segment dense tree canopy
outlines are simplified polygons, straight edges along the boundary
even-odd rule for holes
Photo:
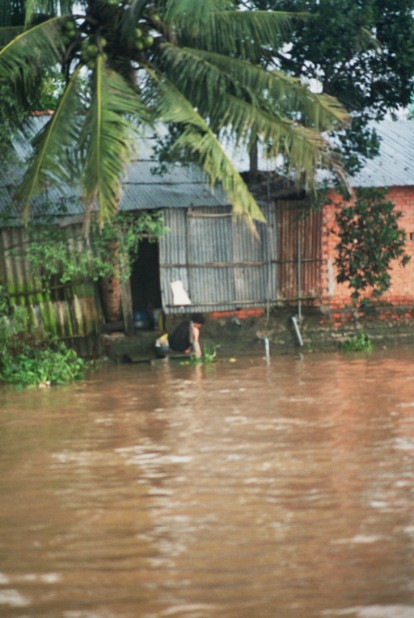
[[[40,99],[40,85],[59,67],[64,77],[64,87],[59,94],[55,111],[33,142],[34,151],[16,196],[27,213],[32,199],[50,185],[79,179],[87,215],[97,206],[102,223],[118,211],[123,176],[132,152],[134,131],[162,122],[178,125],[175,144],[197,158],[213,183],[220,181],[231,200],[235,213],[244,216],[249,224],[263,218],[256,203],[218,141],[230,136],[233,142],[247,147],[258,140],[265,144],[270,156],[283,155],[293,173],[305,183],[312,183],[316,166],[336,166],[336,160],[321,134],[346,120],[346,112],[332,96],[314,94],[297,79],[259,62],[265,51],[281,46],[292,18],[283,11],[243,10],[235,0],[95,0],[0,0],[1,37],[0,64],[0,84],[15,103],[13,114],[5,114],[14,124],[35,109]]]
[[[264,10],[304,11],[310,14],[311,18],[296,21],[294,30],[290,33],[285,47],[275,47],[267,53],[266,60],[268,66],[276,66],[292,76],[319,80],[324,92],[336,97],[352,114],[352,122],[342,137],[343,152],[348,158],[349,169],[354,169],[358,163],[358,155],[368,155],[377,151],[378,142],[375,135],[367,126],[369,121],[382,119],[387,111],[395,112],[409,104],[413,88],[414,58],[414,0],[246,0],[241,4]]]

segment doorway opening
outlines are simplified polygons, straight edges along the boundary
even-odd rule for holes
[[[138,256],[133,265],[131,276],[131,293],[134,324],[136,328],[157,328],[162,311],[159,258],[159,247],[158,242],[151,242],[146,239],[140,240]]]

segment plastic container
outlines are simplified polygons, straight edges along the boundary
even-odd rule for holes
[[[142,329],[149,328],[150,324],[150,320],[147,312],[145,311],[134,311],[133,314],[133,319],[134,327],[137,329]]]

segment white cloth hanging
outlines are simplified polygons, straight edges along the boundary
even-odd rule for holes
[[[179,306],[187,305],[191,305],[191,301],[185,289],[181,280],[177,280],[170,283],[171,288],[173,296],[173,304]]]

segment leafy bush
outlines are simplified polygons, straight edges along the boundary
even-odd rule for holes
[[[408,263],[410,257],[404,250],[406,238],[405,231],[399,227],[399,220],[402,215],[401,211],[396,211],[394,203],[386,198],[387,193],[385,189],[379,189],[359,188],[357,192],[357,199],[353,205],[342,205],[342,209],[337,213],[336,218],[339,229],[339,242],[336,248],[338,252],[335,264],[338,270],[337,279],[338,283],[346,283],[353,290],[351,295],[354,302],[359,302],[363,296],[371,291],[374,298],[378,298],[389,289],[391,282],[390,270],[394,260],[404,266]]]
[[[17,249],[12,255],[25,258],[31,266],[35,275],[41,273],[44,285],[48,287],[52,281],[56,280],[63,284],[85,278],[89,280],[97,281],[102,277],[111,277],[115,275],[123,281],[127,280],[131,273],[132,264],[138,254],[140,239],[145,238],[152,242],[168,231],[164,225],[162,213],[157,212],[149,213],[142,212],[138,217],[132,213],[120,213],[101,228],[97,220],[92,220],[88,239],[84,237],[82,229],[78,228],[78,237],[70,239],[66,229],[50,222],[43,226],[31,224],[27,225],[27,239],[22,256]]]
[[[82,378],[85,365],[84,361],[78,357],[75,351],[66,347],[62,342],[49,347],[40,347],[24,344],[18,353],[14,353],[9,349],[3,350],[0,354],[0,379],[6,382],[24,385],[45,385],[62,384]]]
[[[26,309],[22,307],[15,308],[12,314],[4,288],[0,287],[0,381],[24,385],[43,385],[62,384],[82,378],[85,366],[85,362],[77,356],[76,352],[55,339],[45,339],[31,329]]]

